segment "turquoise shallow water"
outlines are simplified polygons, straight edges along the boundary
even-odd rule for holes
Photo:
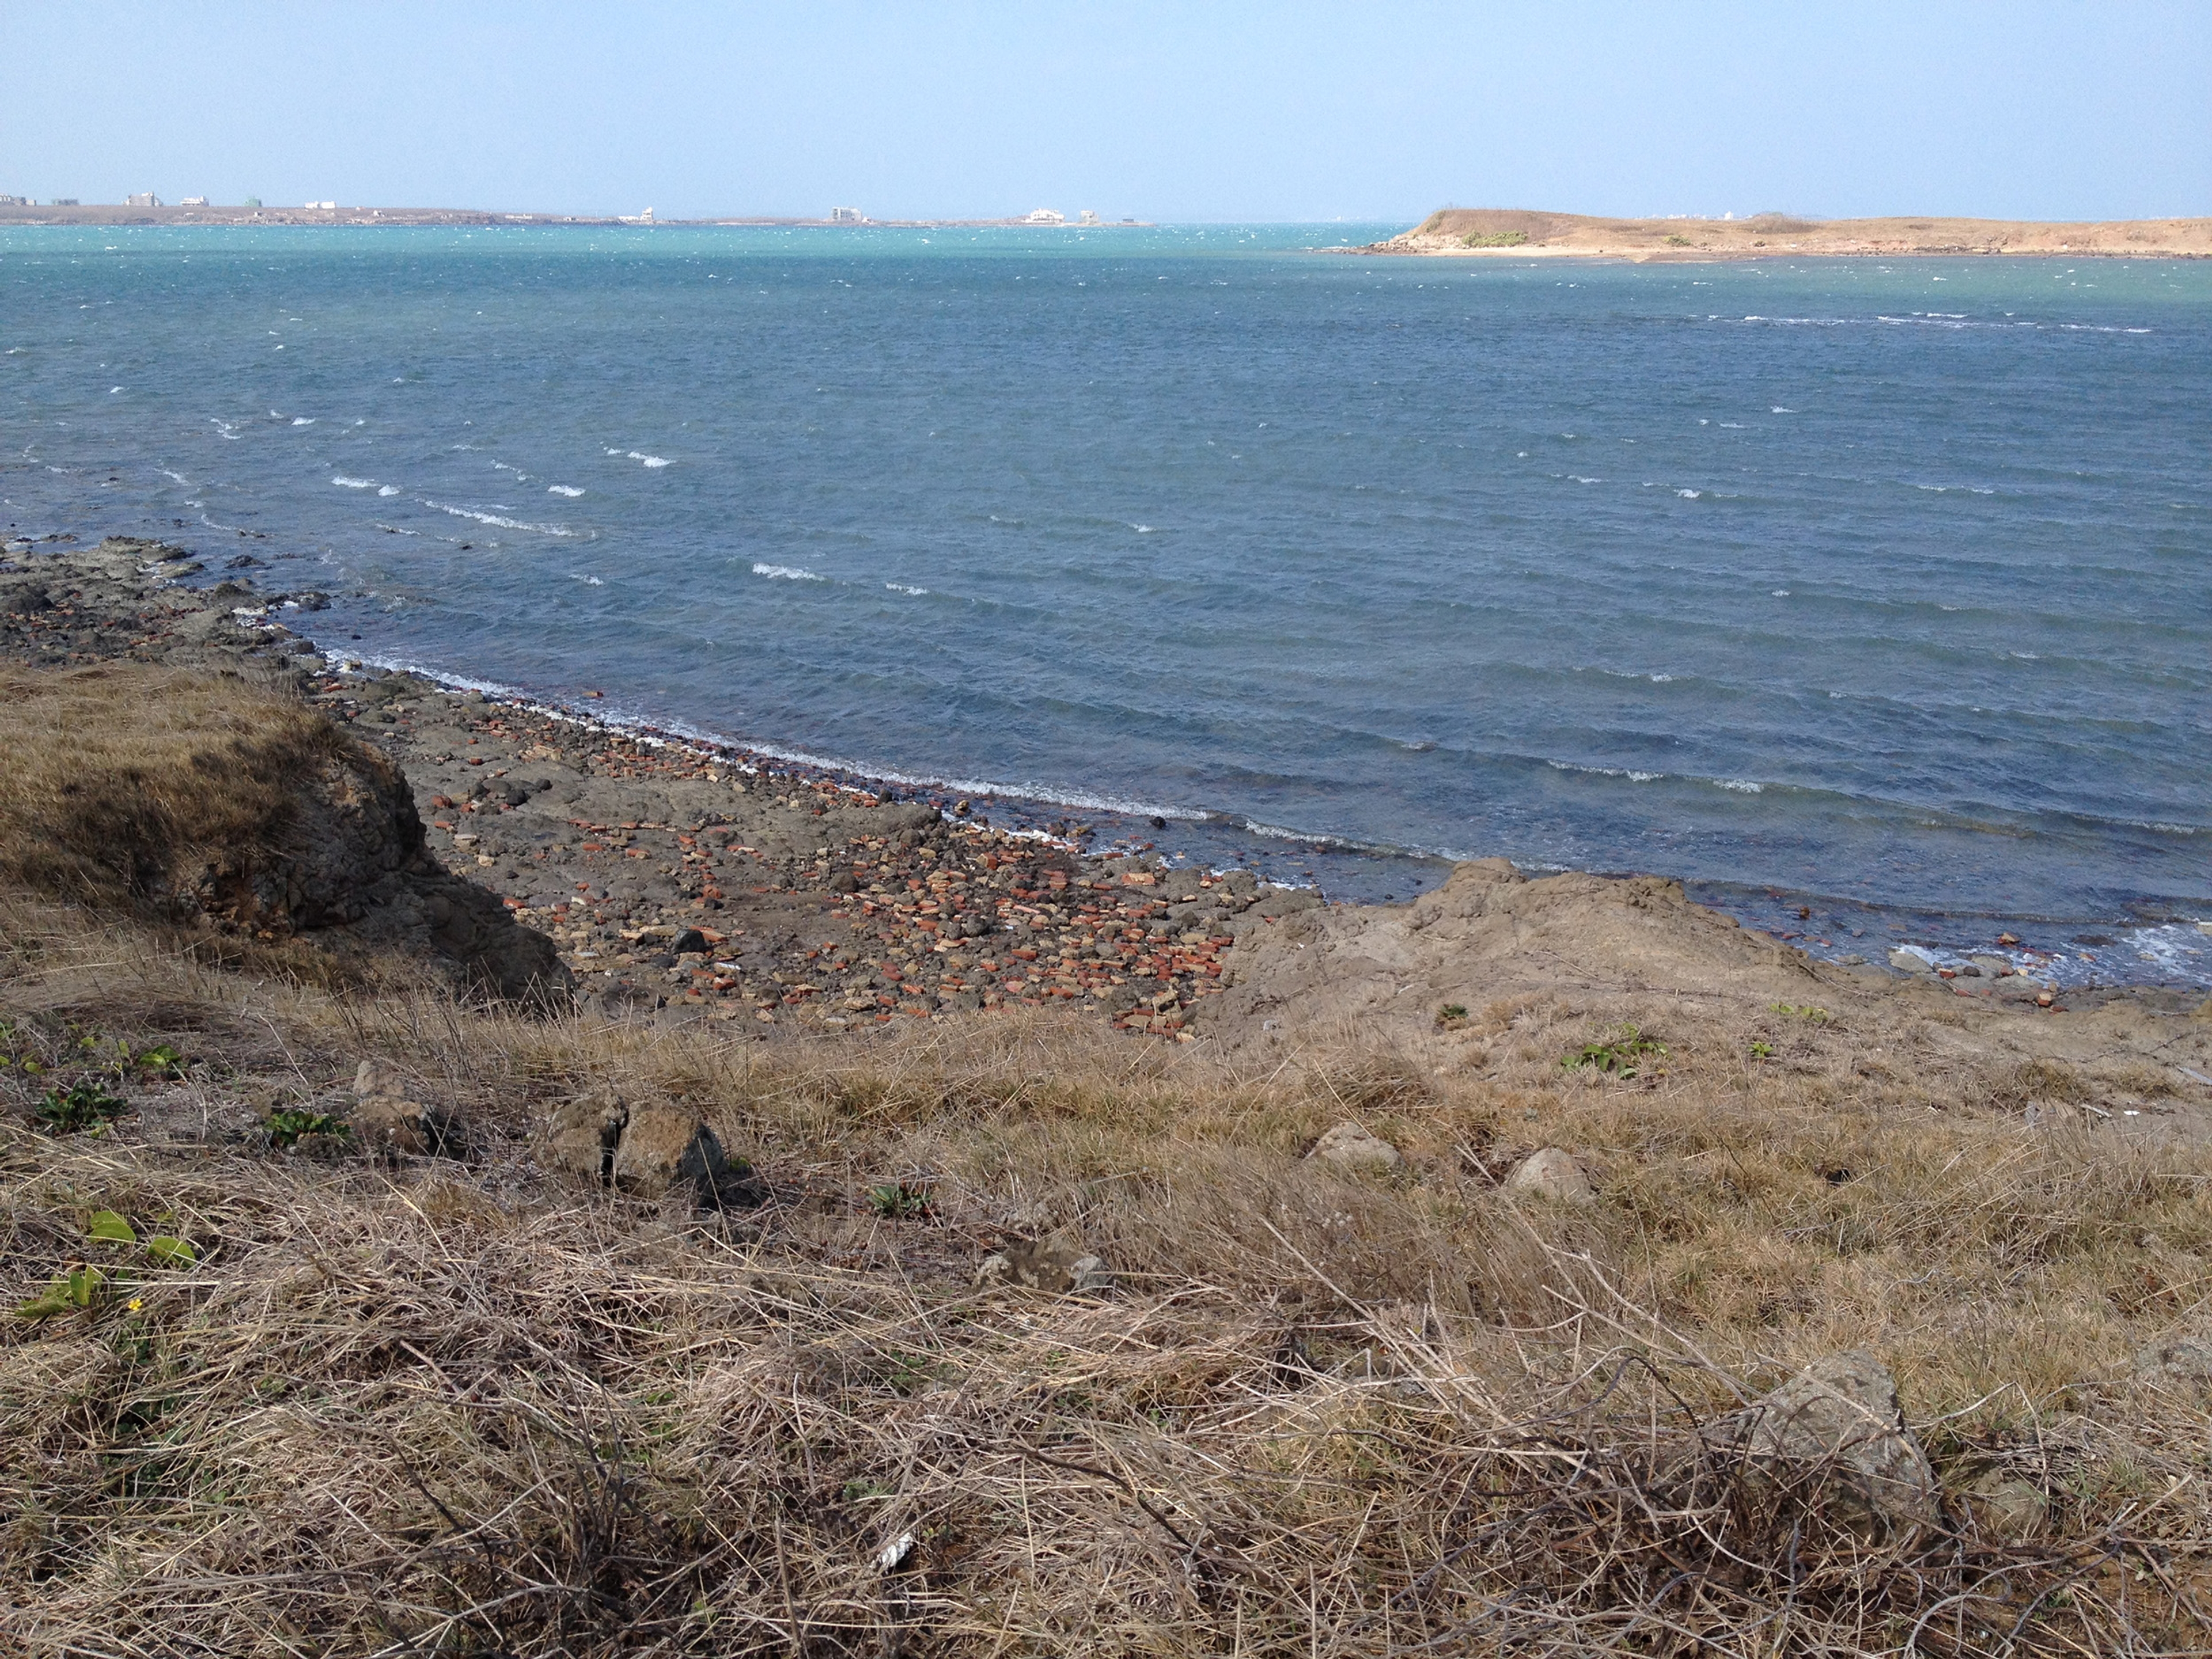
[[[131,531],[268,562],[270,580],[334,594],[321,631],[361,653],[563,697],[603,687],[612,711],[1000,798],[1002,815],[1066,813],[1210,859],[1245,858],[1358,896],[1405,896],[1438,876],[1429,854],[1679,875],[1752,919],[1862,952],[1903,938],[1961,945],[2023,928],[2122,977],[2212,979],[2194,919],[2212,912],[2212,266],[2163,261],[1855,260],[1714,266],[1358,259],[1308,251],[1384,227],[1101,231],[9,231],[0,234],[0,517],[16,536]]]

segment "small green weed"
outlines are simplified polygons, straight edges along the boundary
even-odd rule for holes
[[[1821,1007],[1808,1006],[1797,1006],[1778,1002],[1770,1006],[1770,1011],[1776,1013],[1802,1018],[1814,1024],[1826,1024],[1832,1018],[1830,1012]]]
[[[328,1115],[288,1108],[272,1111],[264,1123],[274,1146],[290,1147],[303,1135],[314,1134],[344,1136],[350,1133],[349,1127],[341,1121]]]
[[[877,1214],[892,1219],[926,1218],[933,1212],[933,1195],[927,1187],[902,1182],[879,1185],[870,1188],[867,1196],[870,1206]]]
[[[40,1293],[17,1304],[14,1310],[17,1316],[28,1319],[40,1319],[89,1308],[100,1296],[106,1278],[98,1268],[84,1266],[71,1270],[68,1274],[57,1277]]]
[[[1750,1043],[1749,1047],[1751,1057],[1754,1060],[1764,1060],[1771,1058],[1775,1051],[1772,1044],[1762,1040],[1754,1039]]]
[[[186,1060],[182,1052],[172,1045],[161,1044],[143,1050],[135,1056],[133,1062],[141,1072],[156,1079],[175,1080],[184,1077]]]
[[[1439,1024],[1448,1025],[1463,1024],[1468,1018],[1468,1009],[1463,1005],[1454,1003],[1442,1006],[1438,1017]]]
[[[58,1086],[48,1090],[34,1109],[38,1121],[52,1133],[70,1133],[83,1131],[112,1120],[127,1108],[125,1101],[108,1092],[94,1079],[81,1079],[64,1089]]]
[[[1560,1065],[1566,1069],[1592,1068],[1626,1079],[1638,1075],[1639,1061],[1648,1056],[1664,1057],[1668,1052],[1665,1047],[1644,1034],[1635,1025],[1624,1025],[1613,1040],[1592,1042],[1563,1058]]]
[[[1664,240],[1668,246],[1684,247],[1691,246],[1690,239],[1678,234],[1670,234]]]

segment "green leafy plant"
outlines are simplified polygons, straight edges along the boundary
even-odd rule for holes
[[[275,1146],[293,1147],[302,1136],[312,1134],[345,1136],[351,1132],[343,1121],[325,1114],[288,1108],[271,1110],[264,1125]]]
[[[97,1242],[108,1242],[131,1245],[138,1243],[136,1231],[124,1217],[112,1211],[98,1211],[90,1217],[87,1230],[88,1238]]]
[[[1463,1005],[1454,1003],[1443,1005],[1440,1011],[1439,1018],[1445,1022],[1464,1021],[1468,1016],[1468,1009]]]
[[[171,1080],[184,1077],[186,1060],[182,1052],[172,1045],[161,1044],[143,1050],[135,1056],[134,1063],[140,1071],[156,1078]]]
[[[1638,1076],[1641,1060],[1648,1056],[1664,1057],[1668,1052],[1665,1047],[1644,1034],[1635,1025],[1624,1025],[1613,1040],[1591,1042],[1563,1058],[1560,1065],[1566,1069],[1592,1068],[1626,1079]]]
[[[157,1235],[146,1240],[144,1247],[148,1255],[159,1265],[188,1269],[197,1265],[198,1256],[196,1248],[182,1237],[167,1235]]]
[[[880,1185],[870,1188],[867,1196],[870,1206],[877,1214],[892,1219],[927,1217],[933,1212],[933,1202],[931,1191],[925,1186],[902,1182]]]
[[[1690,239],[1678,234],[1670,234],[1664,240],[1668,246],[1684,247],[1691,246]]]
[[[58,1086],[48,1090],[34,1109],[37,1119],[51,1132],[58,1133],[77,1133],[112,1119],[126,1109],[125,1101],[106,1091],[97,1080],[82,1078],[64,1089]]]
[[[1809,1006],[1797,1006],[1778,1002],[1770,1006],[1771,1012],[1791,1017],[1801,1018],[1815,1024],[1826,1024],[1832,1017],[1826,1008]]]
[[[1749,1045],[1751,1057],[1755,1060],[1765,1060],[1771,1057],[1774,1052],[1773,1044],[1762,1040],[1753,1039]]]
[[[106,1278],[98,1268],[84,1265],[53,1279],[41,1292],[17,1304],[14,1311],[21,1318],[40,1319],[90,1308],[100,1296]]]

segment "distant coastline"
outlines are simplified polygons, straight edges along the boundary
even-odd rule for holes
[[[1468,258],[1577,257],[1627,260],[1692,262],[1799,256],[1907,257],[1973,255],[2148,258],[2212,258],[2212,218],[2066,222],[1925,217],[1814,221],[1772,212],[1742,219],[1677,218],[1613,218],[1522,210],[1447,208],[1399,236],[1357,248],[1325,251],[1370,255]]]
[[[1151,228],[1151,222],[1064,216],[1044,210],[996,219],[877,219],[845,209],[822,217],[731,216],[680,219],[657,216],[649,207],[641,215],[606,216],[497,211],[475,209],[312,206],[39,203],[0,199],[0,226],[130,227],[219,226],[488,228],[495,227],[667,228],[738,227],[842,229],[1005,228],[1095,230]]]

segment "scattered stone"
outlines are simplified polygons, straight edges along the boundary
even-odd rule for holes
[[[2012,1542],[2028,1541],[2044,1530],[2048,1520],[2048,1500],[2042,1488],[2035,1483],[1997,1468],[1985,1472],[1960,1494],[1960,1501],[1983,1534]]]
[[[1877,1358],[1864,1351],[1848,1350],[1816,1359],[1751,1409],[1747,1450],[1769,1477],[1781,1479],[1838,1524],[1865,1537],[1918,1529],[1938,1520],[1938,1497],[1930,1466],[1905,1426],[1893,1377]]]
[[[1521,1161],[1509,1174],[1503,1186],[1507,1192],[1532,1195],[1556,1202],[1577,1206],[1594,1205],[1597,1196],[1584,1171],[1573,1156],[1563,1149],[1555,1146],[1540,1149]]]
[[[661,1102],[631,1105],[609,1094],[562,1103],[549,1124],[548,1148],[556,1165],[594,1184],[648,1198],[689,1194],[702,1210],[754,1206],[767,1200],[766,1188],[746,1161],[729,1158],[714,1133],[695,1113]]]
[[[1321,1137],[1307,1156],[1350,1173],[1387,1175],[1399,1169],[1404,1161],[1397,1148],[1355,1121],[1347,1121],[1334,1127]]]
[[[562,1103],[555,1109],[548,1127],[547,1145],[549,1160],[557,1168],[599,1186],[612,1186],[615,1155],[629,1112],[620,1100],[603,1093]]]
[[[361,1062],[355,1082],[356,1103],[346,1119],[359,1147],[373,1153],[391,1156],[422,1156],[444,1146],[447,1126],[436,1120],[425,1107],[408,1097],[405,1084],[397,1069],[387,1061],[372,1057]]]
[[[1936,971],[1932,963],[1913,952],[1900,949],[1891,951],[1888,959],[1891,966],[1905,973],[1917,975],[1930,975]]]
[[[1114,1276],[1102,1256],[1066,1247],[1048,1248],[1018,1241],[1010,1243],[1005,1251],[988,1256],[979,1267],[975,1281],[980,1288],[1021,1287],[1055,1293],[1103,1294],[1113,1287]]]
[[[2140,1379],[2157,1387],[2178,1392],[2212,1389],[2212,1338],[2201,1334],[2177,1334],[2162,1339],[2140,1351],[2134,1358],[2134,1370]]]

